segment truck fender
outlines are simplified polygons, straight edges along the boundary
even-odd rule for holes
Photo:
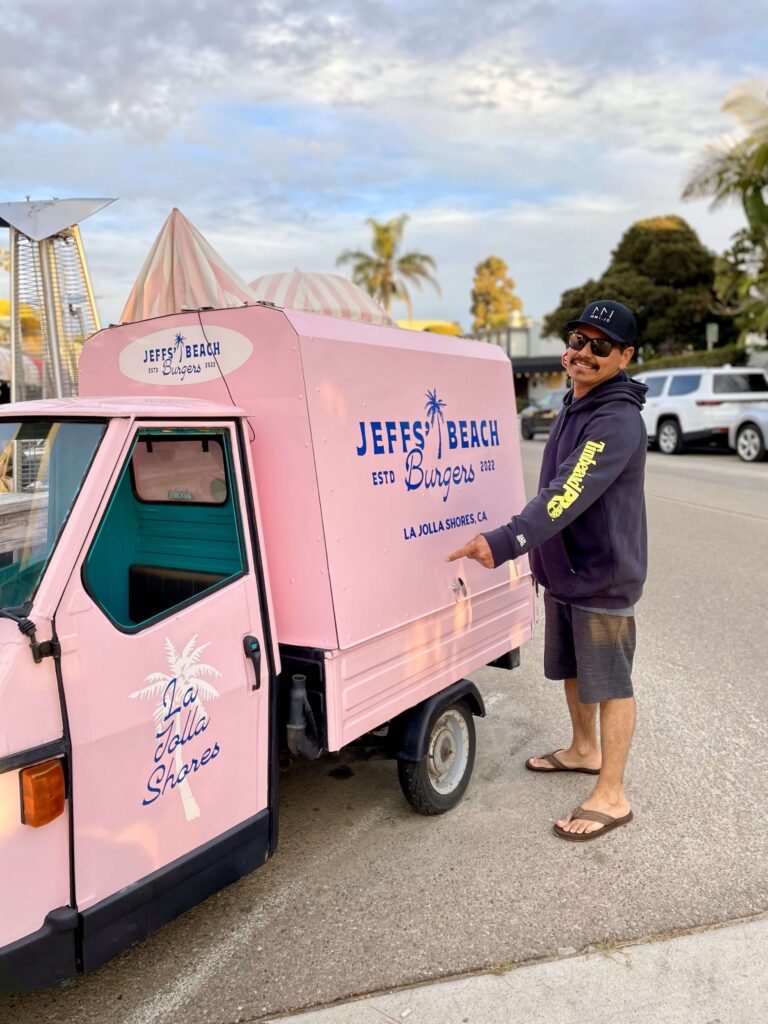
[[[462,679],[400,714],[390,722],[387,738],[386,748],[388,756],[399,760],[418,761],[426,756],[428,748],[428,739],[434,723],[443,709],[459,701],[464,701],[475,717],[485,717],[486,712],[483,700],[475,684],[469,680]]]

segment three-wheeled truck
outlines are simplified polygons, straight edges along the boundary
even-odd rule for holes
[[[510,363],[495,346],[259,306],[205,310],[105,329],[86,342],[80,365],[80,398],[5,405],[0,420],[0,990],[45,986],[95,968],[216,890],[263,863],[277,847],[278,762],[282,749],[310,759],[373,733],[396,762],[403,792],[417,810],[430,815],[450,809],[464,794],[475,758],[474,716],[485,714],[481,695],[466,675],[490,662],[512,668],[535,620],[534,585],[525,559],[489,572],[472,563],[445,563],[445,555],[476,532],[503,522],[525,502]]]

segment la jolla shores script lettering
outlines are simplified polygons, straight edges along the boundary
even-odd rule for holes
[[[188,756],[183,750],[192,740],[206,732],[211,720],[198,703],[198,686],[190,685],[181,692],[176,678],[171,678],[163,692],[161,706],[156,717],[157,725],[155,736],[157,743],[154,753],[154,764],[147,782],[147,794],[143,800],[144,807],[152,804],[168,791],[183,783],[189,775],[196,773],[212,762],[220,752],[219,744],[215,741],[212,746],[207,746],[199,756]]]

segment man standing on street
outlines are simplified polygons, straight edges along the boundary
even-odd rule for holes
[[[538,494],[507,525],[478,536],[446,559],[472,558],[488,569],[530,552],[533,576],[545,588],[545,677],[563,680],[573,733],[570,746],[526,761],[529,770],[544,773],[571,771],[599,776],[591,795],[553,828],[558,837],[572,841],[588,841],[632,820],[632,811],[624,789],[624,772],[635,724],[635,705],[631,675],[635,646],[634,606],[641,595],[647,568],[647,532],[643,489],[647,438],[640,411],[645,401],[646,386],[630,379],[624,371],[633,356],[637,330],[634,314],[621,303],[601,299],[587,305],[580,319],[568,323],[564,364],[573,386],[555,423],[544,451]],[[596,733],[596,706],[600,705],[600,744]]]

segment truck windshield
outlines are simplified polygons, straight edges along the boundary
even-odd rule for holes
[[[62,421],[39,419],[26,421],[0,421],[0,607],[20,608],[29,604],[77,495],[83,478],[106,427],[104,423]]]

